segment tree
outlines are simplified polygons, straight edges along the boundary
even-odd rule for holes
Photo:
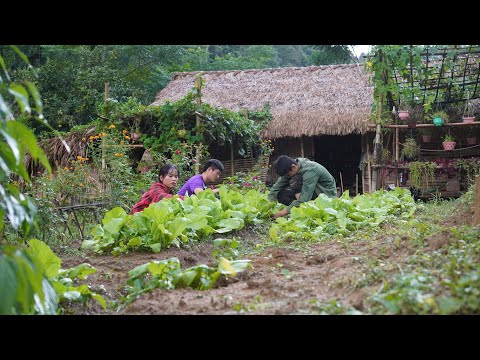
[[[344,64],[354,63],[354,57],[348,45],[313,45],[314,50],[311,56],[311,61],[316,65]]]

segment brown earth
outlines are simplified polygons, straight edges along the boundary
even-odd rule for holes
[[[68,305],[65,313],[80,314],[273,314],[310,314],[319,313],[319,303],[333,299],[345,306],[363,311],[367,297],[382,285],[380,281],[367,283],[376,285],[361,286],[363,279],[372,278],[370,263],[374,262],[387,272],[398,272],[406,258],[415,252],[414,244],[407,236],[399,237],[393,243],[391,238],[379,235],[377,239],[346,239],[342,241],[328,241],[307,246],[290,243],[280,247],[265,248],[261,253],[241,258],[249,258],[254,268],[229,279],[220,278],[213,289],[203,291],[188,289],[177,289],[173,290],[157,289],[142,295],[131,304],[118,312],[110,309],[105,311],[93,300],[84,305]],[[84,262],[90,263],[97,269],[97,273],[89,276],[86,282],[109,301],[116,300],[124,291],[128,271],[153,259],[161,260],[175,256],[179,259],[183,269],[198,264],[216,265],[211,256],[214,247],[209,243],[201,243],[186,249],[170,248],[158,254],[144,253],[133,253],[116,257],[109,255],[81,257],[71,257],[63,260],[62,268],[68,268]],[[460,206],[443,225],[448,226],[471,225],[480,200],[478,196],[476,205],[469,209]],[[449,231],[443,231],[428,240],[423,250],[432,251],[450,244],[451,238]],[[251,249],[260,241],[257,234],[243,229],[239,237],[250,242]]]

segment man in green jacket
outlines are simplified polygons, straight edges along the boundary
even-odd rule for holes
[[[268,196],[269,201],[276,201],[282,197],[282,192],[289,188],[290,178],[297,175],[301,175],[303,179],[303,183],[299,198],[291,202],[289,206],[273,215],[276,218],[289,214],[292,207],[316,198],[321,192],[331,197],[336,197],[336,183],[334,178],[325,167],[318,163],[304,158],[294,159],[282,154],[277,160],[275,164],[276,173],[281,176],[272,187]]]

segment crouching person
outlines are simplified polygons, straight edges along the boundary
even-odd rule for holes
[[[274,218],[282,217],[290,213],[291,208],[300,204],[317,198],[319,194],[323,193],[330,197],[336,197],[336,183],[334,178],[325,167],[318,163],[304,158],[298,158],[294,159],[282,154],[277,160],[275,164],[275,171],[280,177],[272,187],[268,196],[269,201],[279,201],[286,205],[285,201],[291,200],[287,207],[273,215]],[[296,184],[300,176],[302,180],[301,189],[299,193],[295,193],[295,189],[293,190],[295,199],[292,198],[291,187],[290,181],[297,175]]]

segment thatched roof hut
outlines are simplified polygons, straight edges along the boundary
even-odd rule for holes
[[[192,89],[197,75],[201,73],[206,85],[202,90],[202,101],[214,106],[225,107],[236,112],[242,109],[260,110],[267,101],[270,105],[273,119],[261,135],[267,138],[295,137],[321,135],[345,135],[353,133],[362,134],[366,133],[373,100],[373,87],[368,85],[368,75],[361,64],[349,64],[347,65],[336,65],[249,70],[193,72],[176,73],[170,83],[158,93],[152,105],[162,105],[166,100],[175,101],[183,97]]]

